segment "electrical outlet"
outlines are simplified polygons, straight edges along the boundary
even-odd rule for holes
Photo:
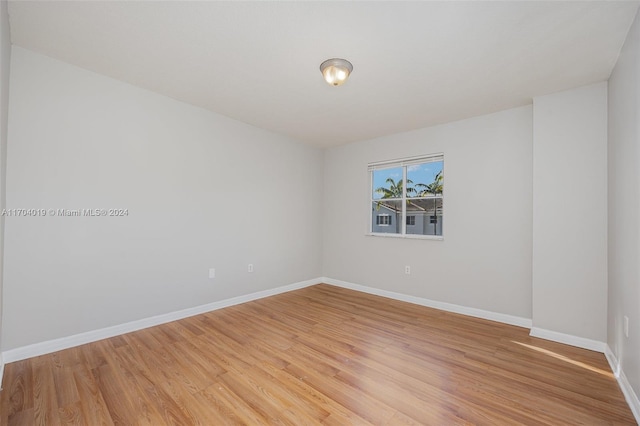
[[[252,264],[248,264],[247,272],[248,271],[250,273],[254,272],[254,265]]]
[[[406,265],[405,268],[405,274],[409,275],[410,273],[411,275],[411,269],[409,265]]]
[[[214,268],[210,268],[209,271],[209,278],[215,278],[215,270]]]
[[[629,320],[628,316],[624,316],[624,321],[623,326],[625,337],[629,338]]]

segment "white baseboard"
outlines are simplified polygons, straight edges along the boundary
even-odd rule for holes
[[[17,348],[6,351],[1,354],[5,363],[17,361],[81,345],[150,327],[239,304],[279,294],[317,284],[322,282],[322,278],[318,278],[257,292],[178,311],[172,312],[100,329]]]
[[[2,390],[3,386],[3,382],[4,366],[5,366],[3,354],[0,351],[0,390]]]
[[[565,344],[598,352],[605,353],[606,343],[599,341],[562,333],[534,327],[531,327],[530,336]]]
[[[324,283],[367,293],[424,306],[446,311],[465,315],[489,320],[517,326],[531,329],[532,323],[530,319],[499,313],[443,302],[422,298],[361,285],[333,279],[324,276],[322,279]]]
[[[617,378],[620,374],[620,365],[615,355],[607,343],[604,354],[607,360],[615,377]]]
[[[608,345],[606,345],[605,351],[605,355],[616,378],[623,394],[638,424],[640,424],[640,400],[634,391],[625,375],[617,358]]]

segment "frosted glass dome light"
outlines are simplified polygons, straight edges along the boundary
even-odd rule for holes
[[[338,86],[343,84],[348,78],[353,69],[352,64],[347,60],[336,58],[325,60],[320,66],[320,69],[326,82],[333,86]]]

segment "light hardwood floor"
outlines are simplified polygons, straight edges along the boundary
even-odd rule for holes
[[[526,329],[458,315],[326,285],[318,285],[8,365],[0,398],[0,424],[39,425],[77,424],[82,425],[120,424],[175,425],[273,424],[394,425],[416,424],[437,425],[475,424],[484,425],[563,425],[636,424],[603,355],[530,337]]]

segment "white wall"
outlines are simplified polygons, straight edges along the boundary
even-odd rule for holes
[[[531,319],[532,145],[532,109],[528,106],[457,122],[329,149],[325,155],[324,241],[323,260],[325,276],[335,279],[417,297]],[[445,155],[444,241],[366,236],[370,212],[368,163],[439,152]],[[404,265],[411,265],[411,275],[404,275]]]
[[[534,99],[533,126],[533,327],[550,331],[606,343],[607,286],[607,86],[604,82]]]
[[[57,209],[128,208],[128,217],[11,217],[6,220],[3,350],[84,332],[321,276],[322,152],[279,136],[14,46],[11,67],[11,94],[7,181],[7,207]],[[216,267],[217,278],[209,280],[208,268]],[[246,273],[248,263],[255,264],[255,273]]]
[[[637,15],[609,81],[609,144],[608,148],[609,234],[608,246],[609,250],[608,335],[608,344],[621,364],[621,368],[636,394],[637,413],[640,417],[640,406],[637,399],[640,394],[640,15]],[[629,318],[630,326],[628,339],[623,335],[623,318],[626,314]]]
[[[5,208],[6,195],[6,167],[8,110],[9,98],[9,75],[11,54],[11,50],[9,26],[9,21],[6,1],[0,1],[0,211]],[[3,314],[3,276],[4,254],[4,240],[5,220],[3,216],[0,216],[0,348],[2,347],[3,333],[2,334]],[[0,380],[2,376],[2,359],[0,354]]]

